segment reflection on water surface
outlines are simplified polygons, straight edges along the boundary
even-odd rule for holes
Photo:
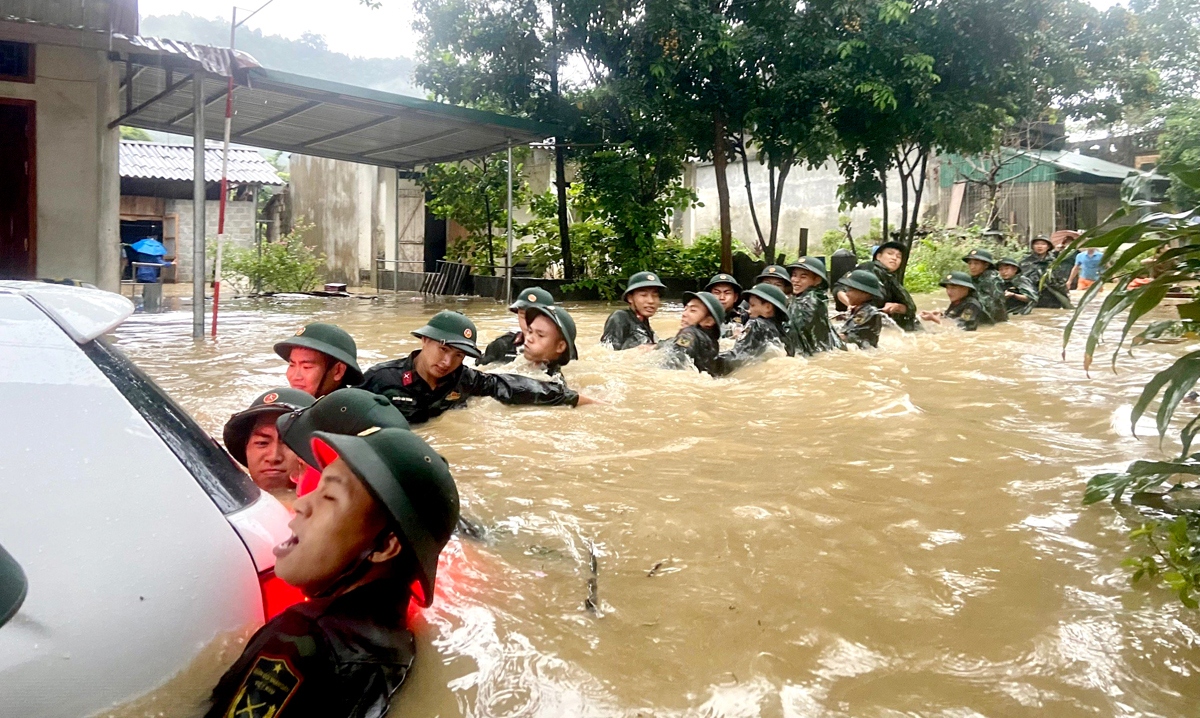
[[[393,714],[497,716],[622,715],[830,716],[1189,715],[1197,702],[1194,620],[1162,592],[1129,592],[1120,564],[1126,527],[1108,506],[1081,507],[1081,484],[1090,473],[1150,452],[1155,442],[1130,436],[1126,411],[1148,373],[1166,365],[1168,354],[1146,348],[1119,373],[1083,374],[1077,357],[1060,358],[1064,314],[1041,313],[973,334],[947,332],[885,337],[883,350],[768,361],[725,379],[657,369],[650,355],[610,352],[596,345],[608,305],[568,305],[579,321],[581,359],[563,369],[570,385],[609,403],[580,409],[509,408],[483,399],[417,429],[451,461],[467,512],[491,529],[488,542],[452,541],[439,580],[440,601],[422,619],[418,665]],[[220,341],[192,344],[189,314],[139,315],[118,332],[120,346],[217,435],[224,420],[268,387],[285,384],[284,367],[270,346],[310,320],[337,322],[356,336],[363,368],[417,347],[409,332],[443,306],[389,296],[379,300],[233,302],[223,314]],[[506,328],[513,317],[496,303],[461,303],[488,340]],[[591,549],[598,555],[598,611],[586,610]],[[678,323],[678,305],[654,318],[659,335],[670,336]]]

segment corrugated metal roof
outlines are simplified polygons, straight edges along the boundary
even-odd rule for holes
[[[190,145],[172,144],[125,140],[120,142],[119,169],[120,177],[191,181],[193,177],[193,151]],[[273,166],[257,150],[231,147],[229,152],[228,179],[231,183],[248,184],[283,185]],[[219,183],[221,171],[221,144],[210,142],[205,145],[205,180]]]
[[[1131,174],[1137,174],[1137,169],[1079,153],[1061,150],[1028,150],[1027,154],[1039,161],[1050,164],[1061,170],[1119,182],[1123,180]]]

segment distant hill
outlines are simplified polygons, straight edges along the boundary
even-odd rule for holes
[[[329,50],[322,36],[309,33],[296,40],[277,35],[264,35],[261,31],[244,27],[238,30],[238,48],[250,54],[265,67],[333,81],[345,82],[393,93],[423,97],[427,94],[413,83],[414,61],[408,58],[357,58]],[[228,22],[197,17],[187,13],[165,16],[148,16],[141,18],[140,31],[141,35],[167,38],[207,45],[228,46],[229,28]]]

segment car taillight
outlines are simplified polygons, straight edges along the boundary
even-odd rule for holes
[[[296,604],[307,600],[301,590],[292,586],[276,576],[273,569],[259,573],[259,578],[265,616],[265,620],[269,621],[289,607]]]

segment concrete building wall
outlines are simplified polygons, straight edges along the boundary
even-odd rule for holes
[[[176,244],[177,250],[176,282],[190,282],[193,277],[193,200],[167,199],[165,203],[165,214],[177,214],[179,218]],[[254,201],[244,201],[232,201],[227,203],[225,228],[228,245],[246,248],[254,247]],[[219,216],[219,200],[208,200],[205,204],[206,247],[215,246]],[[211,276],[212,265],[207,268]]]
[[[119,230],[118,207],[119,185],[117,156],[118,132],[107,128],[107,123],[116,118],[117,86],[115,70],[103,51],[42,44],[35,47],[35,81],[31,83],[0,82],[0,96],[36,102],[37,192],[36,239],[38,276],[53,278],[75,278],[115,291],[119,282]]]

